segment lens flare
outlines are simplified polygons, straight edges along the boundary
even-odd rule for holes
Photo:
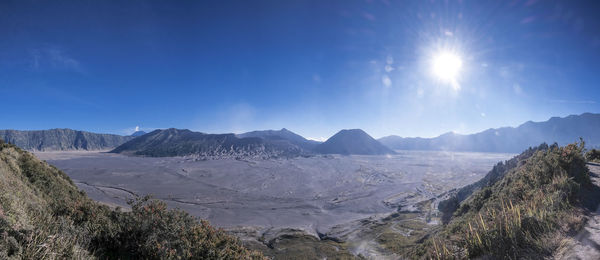
[[[463,64],[462,60],[460,56],[454,53],[450,52],[441,52],[433,57],[431,68],[433,75],[440,80],[446,83],[450,84],[456,89],[458,88],[458,84],[457,80]]]

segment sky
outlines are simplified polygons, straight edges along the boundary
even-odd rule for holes
[[[600,6],[597,1],[457,1],[397,1],[387,0],[353,1],[104,1],[87,0],[67,1],[19,1],[0,1],[0,129],[35,129],[68,128],[104,133],[131,134],[137,125],[142,130],[175,127],[210,133],[241,132],[262,129],[288,129],[309,138],[324,139],[342,129],[361,128],[373,136],[433,137],[449,131],[466,134],[503,126],[516,126],[529,120],[544,121],[551,117],[600,111],[600,16]],[[439,57],[449,53],[461,62],[451,80],[441,78],[432,72]]]

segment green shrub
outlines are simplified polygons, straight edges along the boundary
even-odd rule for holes
[[[181,210],[169,210],[164,202],[145,197],[130,202],[131,212],[111,214],[111,222],[117,225],[102,225],[95,242],[98,255],[122,258],[161,259],[263,259],[262,255],[256,252],[252,252],[244,248],[236,238],[228,235],[222,230],[216,229],[210,226],[207,221],[202,220],[198,221],[196,218]]]

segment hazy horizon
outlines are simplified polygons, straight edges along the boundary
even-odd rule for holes
[[[507,2],[433,1],[410,1],[399,3],[391,1],[284,1],[177,2],[135,1],[122,3],[85,1],[58,4],[34,1],[2,2],[0,6],[7,14],[0,16],[0,30],[5,36],[0,53],[0,94],[4,99],[0,106],[4,112],[2,129],[36,129],[67,128],[103,133],[130,134],[137,125],[143,130],[175,127],[210,133],[240,132],[286,128],[307,138],[323,140],[341,129],[360,128],[376,138],[391,135],[406,137],[434,137],[451,131],[468,134],[505,126],[515,127],[527,121],[544,121],[554,116],[600,112],[600,90],[596,88],[600,65],[600,22],[594,18],[600,9],[597,3],[528,0]]]
[[[353,129],[365,129],[359,128],[342,128],[327,136],[317,138],[303,135],[303,134],[287,127],[278,127],[280,128],[262,129],[254,129],[246,131],[234,132],[208,132],[196,129],[178,128],[181,129],[186,129],[192,131],[210,134],[224,134],[228,133],[239,134],[255,131],[282,130],[284,128],[309,140],[325,142],[330,137],[342,130]],[[59,128],[65,128],[74,130],[105,134],[130,135],[138,131],[149,132],[156,130],[162,130],[174,127],[158,127],[154,128],[150,127],[143,127],[137,126],[131,128],[123,129],[118,132],[96,132],[92,130],[82,129],[77,129],[66,127],[56,127]],[[404,138],[433,138],[451,132],[456,134],[467,135],[479,133],[489,129],[496,129],[506,127],[510,127],[515,128],[529,121],[536,122],[543,122],[549,120],[550,118],[543,120],[530,120],[514,125],[510,125],[492,127],[468,133],[464,133],[453,131],[444,132],[431,136],[400,136]],[[1,130],[33,131],[55,129],[53,128],[46,129],[0,129]],[[399,135],[393,133],[388,135],[376,136],[371,135],[373,138],[378,139],[389,136],[399,136]],[[564,118],[573,115],[582,115],[580,114],[570,114],[572,115],[558,116],[553,116],[555,117]],[[584,113],[590,113],[589,111]]]

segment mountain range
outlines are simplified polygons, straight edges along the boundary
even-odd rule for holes
[[[156,130],[131,140],[119,146],[110,152],[136,155],[157,157],[170,156],[179,156],[194,155],[205,158],[220,158],[225,157],[246,158],[250,157],[257,158],[287,157],[300,155],[304,153],[303,149],[283,138],[265,139],[257,137],[239,137],[234,134],[209,134],[182,129],[169,128],[171,129]]]
[[[123,136],[111,134],[100,134],[69,129],[51,129],[49,130],[21,131],[17,130],[0,130],[0,139],[13,144],[25,150],[40,151],[67,150],[104,150],[116,147],[134,138],[130,136]]]
[[[268,158],[291,157],[315,154],[357,154],[368,155],[393,154],[394,152],[381,144],[363,131],[358,129],[340,131],[324,143],[309,140],[286,129],[274,130],[255,131],[236,135],[232,134],[210,134],[195,132],[185,129],[171,129],[157,130],[131,140],[117,147],[110,152],[124,154],[156,157],[167,156],[184,156],[191,155],[203,158]]]
[[[545,142],[551,144],[555,142],[562,146],[579,140],[580,136],[586,142],[586,146],[591,148],[596,147],[600,147],[600,114],[585,113],[580,115],[571,115],[563,118],[557,117],[552,117],[548,121],[540,122],[535,122],[529,121],[516,127],[506,127],[491,129],[478,133],[467,135],[452,133],[447,133],[434,138],[405,138],[393,135],[378,139],[381,143],[393,149],[400,150],[438,150],[484,152],[497,152],[516,153]]]
[[[112,152],[146,156],[170,156],[193,155],[215,157],[229,156],[238,157],[284,157],[314,154],[364,154],[368,155],[393,154],[395,150],[433,150],[516,153],[531,147],[535,147],[541,143],[565,145],[583,138],[588,148],[600,148],[600,114],[585,113],[580,115],[571,115],[563,118],[553,117],[543,122],[535,122],[529,121],[517,127],[505,127],[486,130],[482,132],[467,135],[452,133],[448,133],[432,138],[406,138],[392,135],[375,140],[361,129],[342,130],[323,143],[307,139],[287,129],[254,131],[240,134],[209,134],[174,128],[158,130],[148,133],[141,131],[136,132],[130,136],[124,136],[109,134],[99,134],[68,129],[55,129],[34,131],[0,130],[0,138],[27,150],[43,151],[60,150],[103,150],[115,148]]]

